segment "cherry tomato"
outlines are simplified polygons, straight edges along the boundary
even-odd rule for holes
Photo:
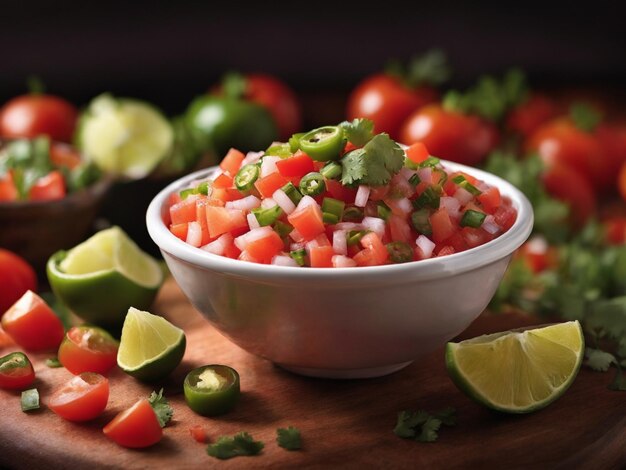
[[[28,263],[28,262],[13,252],[0,248],[0,317],[21,297],[29,290],[35,291],[37,288],[37,279],[35,271]]]
[[[348,98],[347,113],[348,119],[363,118],[371,119],[374,123],[375,133],[386,132],[395,140],[401,139],[401,128],[406,119],[416,110],[438,99],[439,93],[434,87],[424,85],[414,88],[409,88],[397,78],[390,75],[381,73],[370,76],[357,85]],[[402,141],[407,144],[410,142]]]
[[[7,138],[17,138],[22,137],[33,138],[39,135],[47,135],[53,140],[68,142],[72,141],[78,114],[77,109],[69,102],[57,96],[41,94],[30,94],[14,98],[5,104],[0,111],[0,136]]]
[[[540,237],[534,237],[522,245],[516,253],[516,257],[521,257],[531,270],[534,273],[539,273],[548,269],[552,269],[558,267],[558,251],[556,247],[550,246],[544,238]]]
[[[557,117],[562,111],[558,103],[554,100],[544,95],[535,93],[531,95],[528,99],[513,109],[508,115],[506,124],[508,129],[519,134],[524,137],[528,137],[539,127],[543,124]]]
[[[67,370],[76,375],[85,372],[95,372],[101,374],[105,374],[117,364],[117,354],[119,343],[108,333],[103,329],[91,326],[78,326],[70,329],[67,333],[59,349],[58,356],[60,362]]]
[[[144,448],[155,444],[161,440],[163,432],[156,415],[152,407],[147,399],[141,399],[130,408],[120,413],[102,429],[105,435],[121,446],[129,448]]]
[[[611,170],[611,164],[605,157],[598,140],[593,134],[577,128],[569,118],[558,118],[543,125],[534,132],[526,142],[526,150],[530,152],[537,152],[548,168],[558,162],[567,165],[576,170],[585,178],[589,180],[596,190],[603,190],[611,186],[615,174]]]
[[[612,216],[603,222],[605,229],[605,234],[607,243],[614,245],[620,245],[626,243],[626,216]]]
[[[90,420],[100,416],[107,406],[109,395],[109,384],[108,379],[96,373],[87,372],[74,377],[66,384],[55,392],[51,397],[49,401],[48,406],[52,411],[61,417],[69,421],[81,422]]]
[[[408,145],[418,142],[422,142],[434,156],[469,165],[475,165],[481,162],[497,145],[499,138],[497,130],[493,124],[477,116],[464,114],[459,112],[446,110],[441,105],[433,104],[424,107],[411,114],[405,122],[400,132],[400,141]]]
[[[26,355],[20,352],[15,352],[0,358],[0,388],[15,390],[23,390],[30,386],[35,381],[35,373],[32,364]]]
[[[552,166],[548,167],[543,176],[543,182],[546,189],[552,196],[569,204],[571,209],[571,214],[572,222],[578,226],[582,226],[596,211],[596,195],[589,181],[573,168],[565,164],[555,162]]]
[[[65,181],[60,171],[54,170],[45,176],[38,179],[29,191],[29,200],[34,201],[45,201],[63,199],[66,194],[66,190]]]
[[[16,343],[26,349],[35,351],[39,350],[56,349],[62,341],[64,334],[64,327],[59,318],[46,303],[43,299],[29,289],[2,317],[2,327],[12,338]]]
[[[621,166],[626,160],[626,123],[600,123],[595,130],[594,135],[598,140],[603,152],[605,158],[609,173],[614,176],[619,170]],[[616,181],[613,179],[613,183]]]

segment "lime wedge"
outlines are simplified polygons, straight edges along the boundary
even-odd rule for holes
[[[80,119],[77,136],[77,144],[87,158],[92,161],[102,170],[135,179],[144,177],[154,169],[170,150],[174,140],[174,134],[171,124],[157,108],[145,102],[127,98],[115,98],[107,93],[94,98]]]
[[[129,306],[145,309],[150,307],[163,281],[164,275],[158,262],[139,248],[118,226],[97,233],[86,241],[67,252],[61,251],[54,254],[47,263],[48,280],[57,297],[77,315],[88,322],[110,329],[120,329]]]
[[[186,347],[186,338],[184,332],[163,318],[132,307],[128,310],[123,327],[117,359],[119,367],[130,375],[144,381],[152,381],[161,379],[167,376],[181,363]]]
[[[577,321],[522,331],[510,331],[486,335],[457,343],[448,343],[446,349],[446,363],[450,376],[458,387],[472,398],[490,408],[509,413],[527,413],[543,408],[561,396],[571,384],[578,373],[584,353],[584,339],[581,327]]]

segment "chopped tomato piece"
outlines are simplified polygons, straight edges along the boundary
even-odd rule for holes
[[[207,198],[203,197],[196,200],[196,220],[200,226],[201,230],[201,239],[200,246],[204,246],[212,240],[209,233],[206,215],[206,208],[209,203]]]
[[[407,158],[413,162],[418,164],[426,160],[430,156],[429,152],[427,148],[424,144],[420,142],[416,142],[407,148],[405,153]]]
[[[208,204],[215,205],[219,205],[223,206],[225,202],[237,200],[241,198],[242,196],[241,192],[234,188],[214,188],[211,194],[211,200]],[[218,202],[212,202],[216,200]]]
[[[253,258],[263,263],[268,264],[274,256],[280,252],[284,247],[284,243],[278,234],[271,230],[268,235],[262,238],[253,241],[247,244],[246,249],[247,253]]]
[[[242,162],[245,157],[243,153],[238,150],[231,148],[226,155],[222,160],[219,165],[222,170],[229,173],[233,178],[239,170]]]
[[[189,429],[190,433],[190,434],[194,440],[198,442],[203,444],[206,443],[208,438],[207,433],[204,427],[199,425],[195,425],[197,426],[194,426]]]
[[[310,263],[311,267],[333,267],[332,257],[336,254],[331,246],[319,246],[311,248],[309,253]]]
[[[264,198],[271,198],[275,191],[281,188],[290,181],[287,179],[278,172],[274,172],[262,178],[259,178],[254,184],[256,188],[259,192]]]
[[[366,250],[371,250],[373,259],[376,264],[383,264],[387,261],[389,254],[385,246],[379,237],[376,233],[371,232],[363,236],[361,240],[361,244]]]
[[[56,391],[51,397],[48,404],[49,408],[56,414],[69,421],[80,422],[91,420],[101,415],[107,406],[109,395],[109,384],[108,379],[99,374],[90,372],[85,372],[73,378],[65,385]]]
[[[187,198],[177,203],[170,207],[170,215],[171,223],[175,225],[185,223],[191,222],[196,220],[196,201],[197,197],[193,196],[188,196]]]
[[[342,201],[346,203],[354,203],[356,196],[357,189],[355,189],[343,186],[339,181],[335,180],[326,180],[326,184],[327,192],[334,198]]]
[[[455,226],[449,216],[448,211],[444,208],[440,208],[430,216],[430,222],[432,229],[432,238],[435,243],[440,243],[452,236],[455,230]]]
[[[53,170],[47,175],[38,179],[29,191],[29,199],[35,201],[39,201],[56,200],[64,198],[66,194],[66,190],[64,178],[60,172],[56,170]]]
[[[170,227],[170,231],[177,237],[184,241],[185,241],[187,237],[188,227],[188,223],[182,223],[178,224],[171,224]]]
[[[451,246],[447,245],[445,246],[444,246],[437,252],[437,256],[439,257],[441,256],[445,256],[450,255],[455,253],[455,249]]]
[[[233,177],[228,174],[229,173],[222,173],[214,179],[213,184],[213,188],[219,188],[217,189],[226,188],[231,188],[233,185]]]
[[[501,196],[499,191],[497,187],[490,187],[490,188],[482,192],[477,198],[486,212],[492,214],[494,213],[497,208],[501,205]]]
[[[281,175],[288,178],[293,177],[301,177],[314,170],[314,162],[309,156],[302,152],[298,152],[293,156],[276,162],[276,166]]]
[[[390,229],[391,241],[402,241],[407,243],[411,242],[414,238],[412,235],[411,229],[407,221],[401,217],[394,214],[390,216],[388,220],[388,224]]]
[[[11,173],[7,173],[6,175],[0,178],[0,202],[7,201],[14,201],[18,199],[18,191],[14,183]]]
[[[231,232],[237,229],[249,227],[243,211],[207,205],[205,208],[207,225],[210,237],[215,238],[224,233]]]
[[[321,208],[316,204],[312,204],[302,208],[298,208],[288,216],[288,221],[306,241],[312,240],[320,234],[325,232]]]
[[[120,413],[102,429],[105,435],[121,446],[129,448],[144,448],[155,444],[161,440],[163,432],[158,420],[156,414],[147,399],[141,399],[130,408]]]
[[[497,224],[505,231],[509,230],[515,222],[517,214],[516,210],[512,206],[508,205],[501,205],[494,213],[494,217]]]

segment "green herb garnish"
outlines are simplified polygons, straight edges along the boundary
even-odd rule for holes
[[[287,427],[289,428],[279,428],[277,431],[277,437],[276,441],[279,446],[287,450],[293,451],[294,450],[298,450],[302,448],[301,435],[300,430],[292,426]]]
[[[169,423],[172,418],[173,414],[173,410],[169,404],[168,400],[163,396],[163,388],[157,393],[153,391],[150,396],[148,400],[154,411],[161,427],[165,427]]]
[[[240,456],[253,456],[259,454],[264,447],[264,443],[259,441],[255,441],[249,433],[245,432],[240,432],[232,436],[220,436],[215,443],[207,445],[207,454],[213,457],[224,460]]]
[[[375,136],[362,148],[354,150],[345,155],[341,160],[342,168],[342,184],[346,186],[366,185],[373,186],[381,186],[386,184],[391,180],[392,176],[399,172],[403,165],[404,159],[404,153],[397,143],[390,139],[388,135],[383,133]]]

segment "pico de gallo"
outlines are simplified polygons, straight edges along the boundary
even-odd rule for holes
[[[250,262],[298,267],[341,267],[372,266],[416,261],[460,252],[486,243],[507,231],[516,220],[517,212],[508,198],[501,195],[497,187],[490,186],[467,173],[449,170],[419,142],[404,150],[385,133],[374,135],[372,122],[363,118],[335,126],[326,126],[304,134],[295,134],[285,143],[275,143],[263,152],[250,152],[246,155],[234,149],[230,150],[220,164],[220,171],[211,180],[194,182],[191,186],[171,195],[168,221],[170,232],[188,244],[214,254]]]

